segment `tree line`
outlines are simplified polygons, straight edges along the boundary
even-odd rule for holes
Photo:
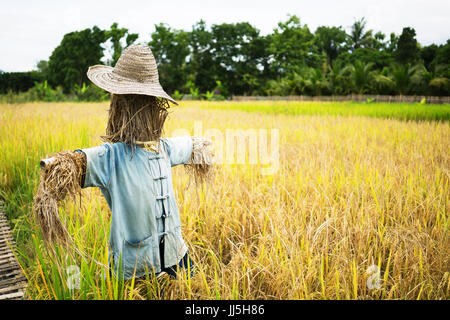
[[[157,24],[148,44],[152,50],[157,61],[162,85],[175,99],[190,98],[222,99],[234,95],[315,95],[375,94],[429,95],[450,96],[450,38],[445,44],[422,46],[417,42],[415,29],[406,26],[400,35],[392,33],[388,36],[379,31],[369,30],[365,18],[355,21],[348,32],[339,26],[320,26],[313,32],[294,14],[276,26],[270,34],[262,36],[259,30],[247,22],[214,24],[208,27],[202,19],[194,25],[190,31],[175,29],[164,23]],[[55,88],[65,94],[85,95],[96,98],[105,96],[90,84],[85,74],[89,66],[103,63],[114,66],[123,49],[137,41],[139,35],[113,23],[108,31],[95,27],[66,34],[58,47],[54,49],[48,61],[41,60],[37,65],[38,70],[26,73],[0,73],[0,93],[24,91],[45,81],[45,88]],[[105,51],[109,51],[110,58],[105,61]]]

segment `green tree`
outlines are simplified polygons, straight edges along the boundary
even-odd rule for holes
[[[381,69],[385,67],[389,67],[393,62],[393,58],[391,54],[384,50],[379,51],[374,49],[366,48],[359,48],[354,51],[350,53],[351,52],[344,52],[340,54],[336,60],[345,65],[353,64],[357,61],[361,61],[365,64],[369,63],[373,63],[375,69]]]
[[[386,42],[385,41],[386,35],[384,34],[380,31],[379,31],[367,39],[366,44],[366,48],[367,48],[379,51],[383,51],[387,48],[385,47],[389,44]]]
[[[38,72],[42,73],[44,77],[46,77],[48,73],[48,61],[46,60],[40,60],[36,65]]]
[[[401,63],[412,63],[416,61],[419,53],[419,49],[417,41],[415,37],[416,33],[414,29],[409,27],[405,27],[407,28],[403,28],[402,34],[400,36],[398,40],[397,47],[395,54],[397,61]]]
[[[393,94],[395,91],[395,83],[391,76],[390,77],[389,68],[385,67],[380,71],[376,70],[373,74],[373,83],[372,85],[373,89],[373,93],[382,94]]]
[[[346,66],[345,71],[350,77],[353,88],[353,92],[360,94],[369,93],[371,90],[374,77],[373,63],[364,63],[358,60],[352,65]]]
[[[450,58],[450,38],[444,45],[440,45],[437,50],[435,59],[433,60],[432,64],[436,66],[440,66],[442,75],[448,78],[450,78],[450,62],[449,64]]]
[[[168,25],[161,23],[155,26],[155,30],[151,36],[151,41],[147,44],[151,47],[158,65],[158,69],[161,82],[164,88],[171,93],[178,89],[186,83],[188,75],[187,68],[187,58],[190,53],[188,45],[188,33],[182,30],[171,29]]]
[[[354,50],[356,50],[367,45],[372,37],[372,30],[366,30],[366,23],[367,23],[364,17],[359,20],[355,21],[351,27],[350,33],[348,36],[348,45]]]
[[[28,90],[33,87],[36,82],[40,82],[44,81],[43,73],[36,71],[31,71],[29,72],[0,72],[0,94],[4,94],[10,91],[17,93],[18,92],[23,92]]]
[[[433,95],[442,96],[446,96],[450,95],[450,81],[448,78],[444,77],[440,77],[438,78],[434,78],[428,82],[430,93]]]
[[[217,80],[214,60],[212,50],[212,40],[213,36],[211,32],[207,27],[205,21],[201,20],[194,25],[193,24],[192,30],[188,35],[188,40],[190,51],[190,55],[188,64],[190,72],[188,76],[190,86],[186,86],[188,91],[190,91],[189,87],[193,86],[203,92],[212,90]],[[227,93],[221,92],[222,95]]]
[[[392,66],[391,72],[391,76],[395,84],[395,92],[404,95],[408,94],[412,94],[417,87],[421,84],[425,70],[423,66],[418,64],[414,65],[408,64],[397,64]]]
[[[137,39],[139,35],[135,33],[129,33],[128,28],[118,28],[118,23],[116,22],[111,25],[110,30],[105,31],[105,36],[106,40],[111,40],[113,52],[112,53],[112,60],[107,64],[114,66],[119,58],[124,48],[121,42],[123,38],[125,41],[125,48],[129,46],[134,43]]]
[[[346,70],[343,65],[342,61],[336,60],[328,68],[327,76],[330,90],[331,94],[341,95],[350,93],[351,89],[350,81],[348,81],[348,77],[346,78],[345,74]]]
[[[315,41],[314,36],[306,25],[301,25],[300,20],[297,16],[293,15],[285,22],[278,23],[278,26],[270,36],[270,42],[268,50],[272,70],[275,74],[284,75],[295,72],[304,67],[318,67],[321,61]]]
[[[442,64],[430,64],[429,68],[423,72],[422,77],[423,82],[422,86],[424,94],[428,94],[440,96],[450,95],[450,81],[448,77],[448,65]]]
[[[328,65],[331,65],[341,52],[345,50],[345,41],[347,36],[344,30],[341,29],[341,27],[331,27],[321,26],[316,29],[315,34],[315,41],[319,50],[324,52],[327,56],[327,61]]]
[[[398,36],[394,33],[393,32],[390,34],[390,38],[386,45],[386,52],[391,53],[395,52],[397,50],[398,40]]]
[[[420,50],[420,56],[423,61],[424,65],[427,69],[430,69],[433,61],[436,57],[438,49],[438,46],[435,44],[430,44],[432,45],[422,47]]]
[[[68,92],[77,84],[81,87],[83,83],[87,82],[87,78],[86,73],[89,67],[96,64],[100,64],[100,60],[103,56],[103,49],[101,45],[105,40],[105,32],[95,26],[91,29],[86,29],[81,31],[77,31],[66,34],[60,44],[54,50],[49,58],[48,67],[48,75],[49,83],[54,86],[61,85],[66,93]]]
[[[212,43],[211,47],[213,55],[214,67],[217,79],[226,85],[229,91],[239,95],[244,94],[249,95],[258,87],[264,67],[264,59],[266,55],[264,40],[259,37],[259,30],[246,22],[240,23],[225,23],[212,26]]]

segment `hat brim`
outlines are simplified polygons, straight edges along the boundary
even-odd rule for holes
[[[159,97],[167,99],[177,105],[179,104],[164,91],[159,83],[151,83],[139,82],[120,76],[113,72],[113,67],[101,65],[90,66],[87,73],[88,78],[97,86],[113,94],[138,94]]]

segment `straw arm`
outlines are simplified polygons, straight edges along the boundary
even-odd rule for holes
[[[73,198],[77,195],[81,195],[82,180],[83,180],[86,168],[86,159],[84,153],[68,151],[63,151],[40,161],[41,172],[39,184],[34,198],[33,209],[34,216],[42,231],[44,239],[48,242],[57,241],[64,244],[68,238],[67,231],[58,214],[60,205],[67,195]]]
[[[190,160],[185,164],[185,168],[190,175],[194,177],[196,182],[200,182],[207,181],[211,179],[213,174],[213,158],[214,154],[212,148],[212,142],[210,139],[202,137],[196,137],[191,137],[192,141],[192,152]]]

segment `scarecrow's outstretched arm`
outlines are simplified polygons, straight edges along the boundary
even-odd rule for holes
[[[192,141],[192,153],[189,160],[185,165],[185,167],[189,174],[193,175],[196,182],[200,182],[208,180],[212,176],[213,170],[213,160],[212,140],[202,137],[196,137],[191,137]]]
[[[34,198],[33,211],[36,219],[42,230],[44,239],[49,242],[56,241],[64,243],[69,238],[66,230],[58,215],[58,205],[65,199],[67,195],[74,197],[81,192],[82,183],[86,169],[86,158],[84,153],[80,152],[65,151],[54,154],[50,157],[41,161],[41,171],[40,180],[37,191]]]

